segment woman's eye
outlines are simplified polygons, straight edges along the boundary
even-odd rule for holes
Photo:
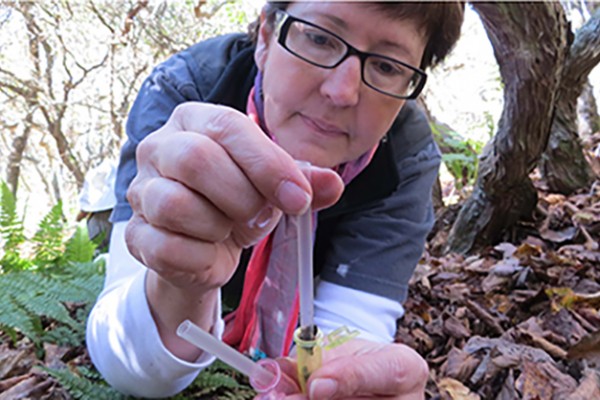
[[[399,68],[398,67],[398,66],[392,63],[388,62],[380,61],[375,64],[375,66],[379,73],[381,73],[387,75],[402,75],[403,73],[403,69]]]
[[[328,36],[315,32],[306,32],[306,35],[313,44],[320,46],[330,45],[330,39]]]

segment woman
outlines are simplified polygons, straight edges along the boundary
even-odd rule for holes
[[[408,281],[422,251],[425,237],[433,221],[429,194],[441,159],[424,117],[409,100],[419,95],[427,77],[423,70],[444,58],[458,38],[464,10],[462,4],[296,2],[266,4],[253,42],[245,35],[228,35],[197,44],[157,67],[145,82],[128,118],[128,142],[123,148],[116,189],[118,204],[113,213],[114,224],[105,287],[89,318],[87,337],[91,358],[108,382],[123,392],[144,397],[166,396],[182,390],[214,358],[175,336],[176,327],[186,318],[248,353],[282,356],[290,349],[285,333],[293,316],[273,312],[294,297],[283,289],[275,302],[264,302],[264,293],[272,288],[269,274],[275,270],[275,259],[287,257],[280,234],[282,214],[298,215],[311,207],[318,212],[314,262],[319,276],[315,301],[315,322],[326,332],[343,325],[360,330],[361,336],[327,353],[322,367],[312,375],[308,385],[310,399],[367,397],[403,399],[422,398],[427,376],[427,363],[408,347],[392,343],[396,319],[402,316]],[[240,309],[225,323],[220,319],[222,294],[225,304],[237,302],[243,291]],[[257,269],[267,274],[253,290],[248,282],[257,279]],[[294,160],[310,161],[310,171],[301,171]],[[268,320],[267,313],[279,316],[277,321]],[[292,393],[289,398],[306,398]]]

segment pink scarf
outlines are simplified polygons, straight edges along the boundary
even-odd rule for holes
[[[226,326],[222,340],[255,358],[287,356],[292,344],[293,334],[298,322],[299,302],[297,276],[297,232],[294,219],[284,216],[273,231],[254,247],[245,275],[243,290],[239,308],[225,318]],[[260,93],[262,86],[262,76],[259,71],[254,86],[250,93],[247,106],[247,114],[273,139],[272,135],[267,130],[264,121],[263,99]],[[335,168],[346,185],[368,165],[377,147],[375,146],[356,160],[339,166]],[[313,213],[313,225],[316,229],[316,213]]]

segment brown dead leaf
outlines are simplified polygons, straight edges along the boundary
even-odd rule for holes
[[[504,290],[505,288],[509,286],[512,281],[510,277],[495,275],[497,274],[488,274],[481,283],[481,287],[484,292],[487,293]]]
[[[557,205],[565,202],[566,198],[565,196],[561,194],[552,193],[545,196],[544,199],[548,204],[553,205]]]
[[[589,333],[576,321],[571,312],[565,309],[561,309],[558,313],[548,313],[542,320],[541,325],[544,331],[550,331],[559,336],[561,336],[565,339],[567,346],[571,346]]]
[[[444,293],[448,300],[455,301],[459,301],[463,299],[467,295],[473,291],[473,288],[469,285],[465,283],[449,283],[444,288]]]
[[[476,273],[480,273],[487,274],[494,265],[493,261],[490,259],[474,257],[467,264],[464,269],[471,272]]]
[[[22,381],[8,390],[0,394],[0,400],[4,400],[27,399],[27,398],[36,399],[40,397],[53,383],[50,379],[46,380],[39,376],[34,375]]]
[[[443,327],[445,332],[451,336],[458,339],[463,339],[471,336],[471,332],[465,325],[461,320],[451,315],[447,315],[444,321]]]
[[[574,258],[582,262],[597,263],[594,265],[599,265],[600,261],[600,251],[589,250],[583,245],[576,245],[566,245],[561,247],[558,252],[564,256]]]
[[[539,363],[524,359],[522,365],[521,374],[515,384],[516,388],[521,394],[521,399],[526,400],[551,400],[554,398],[564,398],[566,394],[572,392],[577,386],[575,380],[571,377],[561,372],[553,363],[543,362]]]
[[[437,384],[440,391],[440,394],[444,400],[480,400],[480,396],[474,393],[460,382],[454,379],[450,378],[442,378]]]
[[[44,343],[44,351],[45,355],[44,359],[44,363],[46,367],[55,369],[59,369],[65,366],[65,364],[62,360],[63,356],[71,349],[69,347],[54,345],[56,344]]]
[[[504,242],[494,246],[494,249],[502,254],[502,258],[506,259],[512,257],[515,252],[517,251],[517,247],[513,244],[508,242]]]
[[[516,365],[517,361],[523,358],[525,358],[533,362],[539,363],[543,362],[554,363],[554,360],[545,352],[539,349],[524,345],[517,344],[508,340],[500,338],[489,338],[478,336],[472,336],[462,349],[471,354],[478,352],[484,351],[487,353],[494,353],[494,355],[502,355],[509,359],[517,360],[509,365]]]
[[[600,308],[600,292],[588,294],[576,293],[571,288],[565,287],[560,288],[550,288],[546,289],[546,294],[562,307],[569,309],[577,305],[588,306],[594,308]]]
[[[489,301],[494,304],[497,311],[505,315],[515,306],[515,302],[513,298],[502,294],[493,294],[489,296]]]
[[[567,352],[561,348],[550,342],[543,337],[534,332],[530,331],[517,327],[516,331],[521,339],[525,343],[541,349],[545,351],[553,357],[559,359],[563,359],[567,358]]]
[[[491,268],[490,273],[503,277],[509,277],[522,270],[524,268],[520,264],[518,259],[513,257],[509,257],[511,258],[504,259],[498,262]]]
[[[422,330],[418,328],[411,331],[412,336],[414,337],[417,343],[421,344],[423,348],[427,351],[429,351],[434,347],[434,343],[430,336]]]
[[[25,375],[14,376],[16,377],[9,378],[2,380],[0,380],[0,393],[2,393],[6,391],[10,388],[14,386],[22,381],[31,377],[33,375],[29,374],[23,374]]]
[[[573,226],[568,227],[560,230],[554,230],[548,227],[540,229],[540,236],[546,240],[556,243],[562,243],[568,241],[570,241],[574,239],[577,233],[577,228]]]
[[[586,329],[593,331],[596,329],[600,328],[600,316],[597,310],[592,308],[584,307],[586,308],[580,308],[576,311],[572,311],[573,314],[578,314],[578,318],[584,318],[587,324]]]
[[[595,354],[597,358],[600,354],[600,329],[594,332],[585,336],[575,344],[569,348],[568,353],[568,357],[572,359],[585,358],[589,358]]]
[[[516,400],[519,396],[517,392],[516,393],[513,371],[509,370],[506,378],[503,383],[502,388],[495,400]]]
[[[16,349],[10,348],[7,343],[2,343],[0,346],[0,379],[16,376],[28,372],[32,365],[36,363],[37,359],[32,345],[24,345]]]
[[[578,210],[572,217],[573,222],[576,224],[585,224],[583,225],[589,224],[600,221],[600,218],[595,214],[591,212],[584,210]]]
[[[567,397],[566,400],[581,400],[600,399],[600,377],[597,371],[587,368],[584,372],[584,376],[576,390]]]
[[[543,250],[541,244],[535,244],[532,242],[525,242],[518,247],[514,254],[514,256],[520,260],[524,260],[528,259],[533,256],[537,257],[541,255]]]
[[[428,278],[431,274],[433,274],[431,266],[425,263],[418,263],[412,276],[411,275],[410,284],[413,285],[419,282],[424,285],[427,289],[431,290],[431,285]]]
[[[442,375],[461,381],[467,381],[472,375],[480,362],[475,356],[453,346],[449,353],[446,361],[441,369]]]
[[[469,310],[473,313],[498,335],[501,335],[504,331],[500,324],[500,321],[489,313],[486,309],[475,302],[467,299],[465,303]]]

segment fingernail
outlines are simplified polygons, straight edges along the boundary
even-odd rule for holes
[[[253,218],[248,222],[248,226],[252,229],[257,229],[255,228],[261,229],[267,226],[271,220],[274,210],[272,206],[266,206]]]
[[[311,400],[327,400],[332,399],[336,392],[338,387],[338,383],[334,380],[330,379],[315,379],[311,384],[309,390],[309,396]]]
[[[276,195],[281,203],[285,205],[286,208],[292,212],[303,213],[310,207],[311,201],[310,195],[296,184],[288,180],[284,180],[280,185],[277,191]]]

